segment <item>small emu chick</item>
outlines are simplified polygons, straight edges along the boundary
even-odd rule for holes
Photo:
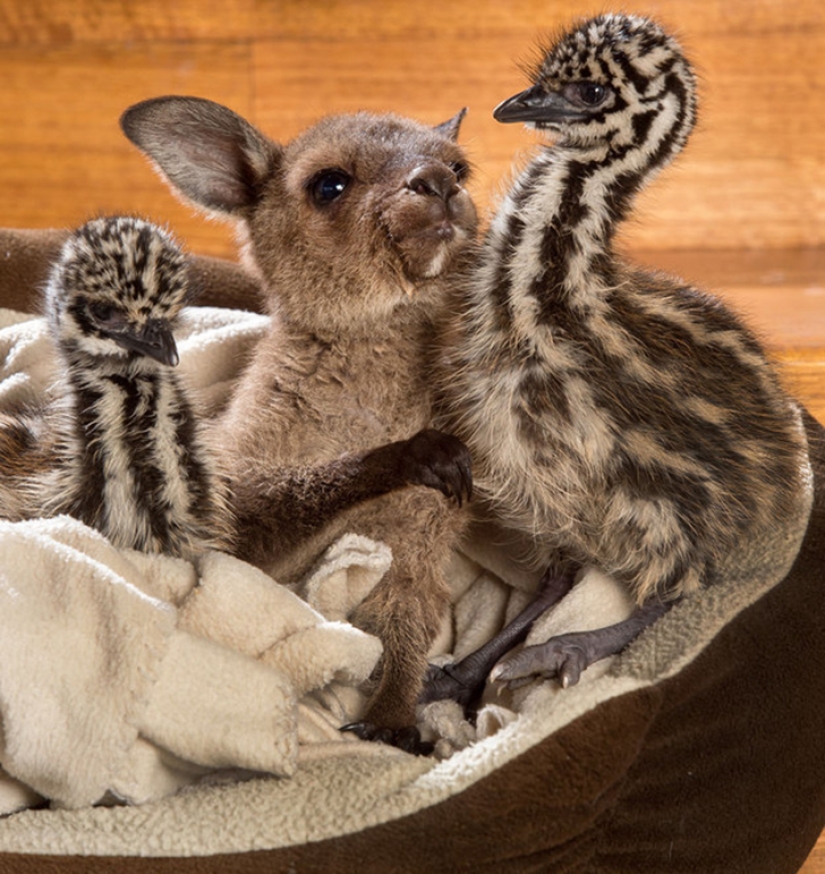
[[[461,313],[447,340],[443,378],[447,424],[468,444],[473,454],[476,491],[500,520],[535,537],[538,560],[558,555],[578,566],[593,563],[627,585],[640,607],[631,620],[604,633],[567,635],[517,653],[495,667],[492,678],[517,685],[533,675],[560,677],[563,685],[575,683],[588,663],[619,650],[677,599],[721,580],[720,569],[734,564],[765,533],[779,526],[800,497],[806,446],[795,405],[785,394],[757,339],[721,302],[679,280],[632,268],[613,253],[613,238],[637,191],[681,150],[695,121],[695,79],[677,43],[652,21],[627,15],[603,15],[576,26],[547,51],[535,72],[533,86],[501,104],[493,114],[500,122],[524,122],[559,137],[523,170],[493,219],[475,276],[457,310]],[[533,618],[570,586],[570,576],[548,573],[536,607],[471,664],[451,667],[464,685],[478,682],[502,652],[524,637]]]
[[[388,543],[393,551],[392,567],[350,619],[379,637],[385,647],[380,674],[363,722],[352,728],[362,737],[386,739],[418,751],[412,727],[429,649],[450,604],[443,567],[462,527],[462,516],[445,496],[466,497],[470,491],[469,455],[460,440],[431,430],[435,330],[443,315],[448,288],[466,274],[476,227],[476,212],[463,184],[470,167],[456,141],[463,112],[434,129],[394,115],[358,114],[325,118],[287,144],[274,142],[233,111],[205,99],[169,96],[146,101],[127,109],[120,122],[127,136],[148,155],[172,187],[202,209],[236,222],[246,263],[260,279],[272,321],[271,333],[259,343],[225,413],[212,429],[212,440],[229,476],[239,531],[234,550],[286,583],[300,578],[333,539],[348,530]],[[403,471],[407,481],[431,487],[406,489],[357,506],[317,533],[330,493],[313,485],[318,466],[352,471],[351,453],[390,440],[393,454],[362,466],[375,495]]]
[[[139,218],[98,218],[83,225],[68,238],[48,280],[45,298],[47,319],[61,360],[67,391],[59,429],[53,436],[57,458],[48,472],[35,476],[29,484],[35,515],[69,514],[100,530],[117,546],[187,557],[210,548],[226,548],[231,540],[231,524],[224,483],[215,471],[202,441],[190,405],[172,368],[179,362],[173,332],[176,319],[186,301],[188,286],[185,256],[165,231]]]

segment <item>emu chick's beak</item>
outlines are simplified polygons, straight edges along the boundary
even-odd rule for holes
[[[493,113],[494,119],[502,123],[531,122],[539,126],[556,124],[588,118],[587,114],[576,108],[558,92],[547,92],[538,85],[534,86],[504,101],[496,107]]]
[[[170,324],[166,320],[153,319],[146,322],[140,330],[133,330],[129,328],[110,334],[113,340],[126,349],[152,358],[162,364],[169,366],[176,366],[179,362],[179,357],[175,341]]]

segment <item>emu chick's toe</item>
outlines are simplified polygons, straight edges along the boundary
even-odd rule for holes
[[[414,755],[431,755],[434,749],[434,744],[422,741],[418,728],[410,726],[399,729],[392,729],[367,722],[354,722],[341,727],[339,731],[352,733],[362,740],[383,743],[400,749]]]
[[[486,672],[480,673],[465,661],[441,666],[429,664],[424,679],[424,686],[419,701],[424,704],[434,701],[447,699],[455,701],[463,707],[465,714],[471,711],[480,698],[487,678]]]
[[[551,566],[547,568],[534,597],[516,617],[496,635],[481,647],[457,662],[441,666],[429,665],[424,680],[423,690],[419,698],[420,703],[425,704],[436,700],[451,699],[462,705],[468,718],[474,720],[473,709],[482,696],[486,682],[492,668],[507,653],[526,638],[535,620],[561,600],[572,587],[577,567],[572,563],[565,566]]]
[[[586,643],[582,638],[586,638],[589,633],[569,633],[552,639],[542,644],[527,647],[521,651],[504,659],[493,668],[490,677],[492,681],[506,684],[511,689],[518,688],[538,678],[548,679],[557,678],[563,688],[577,684],[583,671],[595,660],[589,652]]]
[[[642,632],[670,610],[674,603],[655,600],[636,608],[628,618],[611,626],[588,631],[574,632],[553,637],[544,643],[526,647],[521,651],[502,660],[492,669],[490,676],[492,681],[505,683],[511,688],[517,688],[536,678],[557,678],[563,689],[578,683],[582,673],[587,667],[597,661],[620,652]]]

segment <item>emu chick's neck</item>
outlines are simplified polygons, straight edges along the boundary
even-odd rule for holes
[[[214,499],[211,493],[211,476],[200,457],[192,414],[174,375],[147,359],[101,360],[68,349],[66,359],[71,395],[72,436],[68,439],[70,482],[64,510],[102,531],[118,546],[185,556],[192,551],[209,545]]]
[[[611,247],[618,225],[628,213],[636,194],[680,149],[692,120],[677,94],[663,100],[664,109],[631,116],[624,130],[619,130],[608,140],[585,145],[565,142],[546,148],[523,172],[501,206],[491,226],[484,250],[483,269],[490,275],[498,302],[508,323],[521,322],[529,334],[530,327],[551,324],[559,305],[588,309],[598,305],[602,290],[615,284],[618,267]]]

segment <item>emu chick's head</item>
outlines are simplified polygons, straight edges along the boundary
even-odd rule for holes
[[[175,319],[185,302],[187,294],[186,265],[184,256],[168,234],[149,222],[130,217],[97,218],[78,228],[67,240],[49,278],[46,294],[48,318],[57,341],[64,351],[116,362],[138,361],[173,366],[179,362],[172,330]]]
[[[673,142],[668,144],[672,154],[682,146],[695,121],[695,77],[677,42],[652,21],[641,17],[617,14],[606,14],[584,22],[564,35],[545,51],[532,76],[533,86],[501,103],[493,113],[500,122],[524,122],[539,129],[558,132],[566,143],[585,147],[604,142],[614,150],[645,140],[652,127],[673,128]]]
[[[172,188],[210,213],[236,220],[247,260],[269,290],[271,307],[287,318],[322,334],[357,329],[438,292],[438,282],[457,268],[475,237],[477,214],[464,185],[470,171],[466,155],[455,142],[463,113],[435,128],[399,116],[362,113],[327,117],[285,145],[274,142],[226,107],[198,98],[162,97],[135,105],[125,112],[120,122],[127,136],[149,155]]]

